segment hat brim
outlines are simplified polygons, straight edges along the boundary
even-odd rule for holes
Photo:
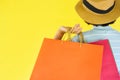
[[[80,0],[75,7],[76,10],[80,17],[87,22],[93,24],[103,24],[111,22],[117,19],[120,15],[120,0],[116,0],[114,8],[109,12],[105,14],[98,14],[94,12],[87,10],[83,5],[83,0]]]

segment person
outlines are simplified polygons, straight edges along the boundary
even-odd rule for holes
[[[111,28],[110,24],[113,24],[120,15],[120,0],[80,0],[75,7],[76,10],[78,14],[87,24],[91,24],[93,25],[93,29],[89,30],[85,32],[83,32],[85,42],[92,42],[100,40],[108,39],[110,43],[112,51],[113,51],[113,53],[117,66],[119,72],[120,74],[120,32],[112,28]],[[76,37],[75,35],[72,39],[73,42],[79,42],[79,33],[81,32],[82,28],[81,29],[80,24],[76,24],[73,28],[69,27],[63,26],[59,28],[54,38],[55,39],[61,39],[64,34],[65,33],[69,30],[72,33],[76,33]]]

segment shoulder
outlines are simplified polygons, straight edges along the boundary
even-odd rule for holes
[[[120,32],[114,29],[111,29],[111,31],[109,31],[109,34],[112,36],[120,36]]]

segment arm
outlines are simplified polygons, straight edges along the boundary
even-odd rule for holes
[[[80,33],[82,29],[79,24],[76,24],[73,28],[71,27],[63,27],[65,26],[60,27],[56,34],[54,38],[55,39],[61,40],[65,32],[66,33],[69,29],[71,33],[79,34]]]
[[[54,38],[55,39],[61,40],[64,34],[65,33],[72,28],[70,27],[65,27],[63,26],[59,28]]]

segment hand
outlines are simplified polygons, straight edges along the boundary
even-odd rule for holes
[[[78,34],[82,31],[82,27],[81,29],[80,24],[75,24],[74,27],[69,31],[72,33]]]
[[[70,31],[72,33],[79,34],[82,30],[82,29],[79,24],[75,24],[73,28],[71,27],[66,27],[64,26],[60,27],[59,31],[65,33],[68,31]]]
[[[76,24],[73,28],[71,27],[67,27],[63,26],[59,28],[59,29],[54,37],[54,39],[59,39],[59,40],[63,37],[64,33],[67,33],[65,32],[70,31],[70,33],[80,34],[78,33],[80,33],[82,29],[79,24]]]

